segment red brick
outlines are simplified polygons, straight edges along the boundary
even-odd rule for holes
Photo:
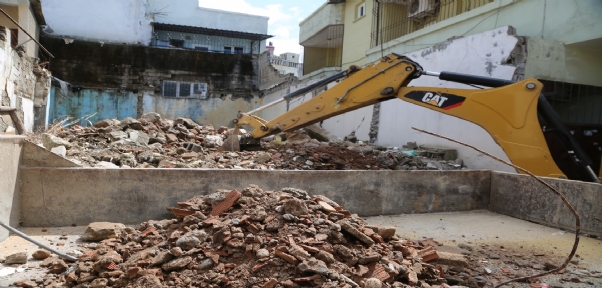
[[[218,205],[214,206],[211,212],[211,216],[218,216],[225,212],[235,204],[238,199],[242,196],[242,194],[236,190],[232,190],[227,194],[225,199],[220,203]]]

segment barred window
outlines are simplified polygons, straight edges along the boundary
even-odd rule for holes
[[[191,82],[171,81],[163,81],[162,90],[162,97],[185,98],[198,98],[205,99],[207,96],[207,83],[195,83]]]

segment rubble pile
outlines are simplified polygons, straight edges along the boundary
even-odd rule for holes
[[[90,127],[75,126],[42,135],[41,139],[31,138],[35,142],[40,142],[44,147],[85,167],[118,168],[197,168],[220,169],[253,169],[274,170],[279,169],[298,170],[377,170],[381,169],[418,170],[430,169],[435,170],[461,169],[462,165],[452,161],[438,160],[444,154],[434,154],[410,155],[399,150],[389,151],[384,147],[365,144],[352,135],[344,140],[333,141],[327,137],[311,137],[302,129],[294,133],[283,133],[262,139],[260,151],[225,152],[219,150],[225,139],[234,131],[225,127],[214,128],[210,125],[200,125],[187,118],[178,118],[174,120],[162,119],[158,113],[147,113],[139,119],[127,118],[121,121],[114,119],[103,120]]]
[[[439,266],[426,263],[439,257],[433,247],[422,246],[417,242],[406,241],[395,235],[395,228],[370,226],[362,219],[324,196],[311,196],[305,191],[293,188],[284,188],[280,191],[264,191],[255,185],[251,185],[241,192],[222,190],[206,196],[198,196],[166,209],[174,215],[174,219],[143,222],[137,229],[110,223],[97,223],[89,227],[82,239],[100,241],[82,245],[83,253],[71,271],[61,259],[45,260],[52,271],[44,279],[45,287],[314,287],[446,287],[443,269]]]

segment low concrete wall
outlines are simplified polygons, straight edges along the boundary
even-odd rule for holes
[[[575,218],[560,198],[547,188],[529,176],[493,171],[491,175],[491,202],[489,207],[491,211],[553,227],[561,228],[574,231],[575,225]],[[581,232],[602,238],[602,185],[575,181],[544,178],[546,182],[550,184],[564,195],[578,213],[581,219]]]
[[[354,213],[364,216],[410,213],[421,213],[486,209],[489,203],[490,171],[270,171],[248,170],[136,169],[21,168],[21,174],[21,222],[23,226],[67,226],[72,224],[83,225],[96,221],[107,221],[127,223],[137,223],[151,219],[170,217],[165,208],[196,195],[213,193],[216,189],[242,189],[251,184],[256,184],[266,190],[274,190],[289,187],[303,189],[313,194],[324,194]]]
[[[81,166],[52,152],[29,141],[24,141],[22,157],[21,162],[21,166],[36,167],[79,167]]]
[[[22,147],[25,137],[23,136],[4,136],[0,135],[0,221],[13,227],[17,227],[19,223],[19,187],[18,183],[20,158]],[[8,237],[9,232],[0,226],[0,242]]]

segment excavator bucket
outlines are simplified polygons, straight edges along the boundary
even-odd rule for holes
[[[239,134],[240,130],[238,125],[237,125],[231,134],[224,140],[224,144],[221,146],[221,150],[223,151],[238,152],[240,151],[240,145]]]

